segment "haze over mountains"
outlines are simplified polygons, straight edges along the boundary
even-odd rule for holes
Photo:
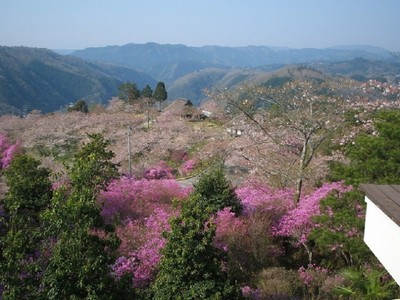
[[[297,64],[330,74],[345,75],[360,80],[375,78],[386,80],[397,80],[400,73],[400,60],[386,49],[368,46],[346,46],[321,49],[295,49],[252,46],[235,48],[214,46],[192,47],[177,45],[148,43],[146,44],[128,44],[124,46],[110,46],[73,51],[70,55],[62,55],[46,49],[19,47],[0,47],[0,113],[8,113],[14,110],[20,111],[29,105],[29,110],[38,109],[44,112],[53,111],[68,103],[83,99],[89,102],[105,102],[118,93],[118,86],[125,81],[135,82],[140,88],[147,84],[154,87],[157,81],[165,81],[170,101],[178,97],[190,98],[194,104],[200,104],[204,97],[202,91],[206,88],[229,88],[244,82],[264,82],[278,76],[288,76],[288,71],[275,71],[287,65]]]

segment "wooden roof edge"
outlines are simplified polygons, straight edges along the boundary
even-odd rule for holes
[[[400,190],[400,185],[388,185],[366,184],[360,184],[359,186],[360,190],[364,192],[370,201],[371,201],[378,207],[391,219],[400,227],[400,208],[398,199],[394,200],[392,195],[390,198],[385,191],[389,188],[394,187],[395,190],[398,191]],[[400,192],[398,192],[398,196],[400,199]]]

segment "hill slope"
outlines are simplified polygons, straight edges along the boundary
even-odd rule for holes
[[[213,90],[221,90],[234,88],[241,84],[254,84],[279,85],[289,80],[314,80],[323,81],[330,77],[324,74],[320,71],[301,66],[292,65],[283,67],[278,65],[273,68],[265,69],[254,68],[252,69],[231,69],[209,68],[190,73],[174,81],[168,88],[169,99],[182,98],[190,99],[194,105],[200,105],[205,98],[204,89]]]
[[[147,75],[125,67],[118,67],[110,65],[90,63],[78,58],[70,56],[63,56],[46,49],[19,47],[0,47],[0,114],[13,112],[20,113],[25,107],[29,110],[36,109],[46,112],[57,110],[62,106],[80,99],[88,101],[104,102],[118,93],[117,88],[123,81],[132,81],[143,87],[146,84],[155,85],[155,80]]]

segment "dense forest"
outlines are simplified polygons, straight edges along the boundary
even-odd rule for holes
[[[331,77],[307,66],[283,69],[281,74],[253,84],[239,84],[223,90],[211,89],[204,92],[207,98],[198,108],[185,98],[166,104],[168,88],[160,81],[153,93],[151,86],[140,88],[131,82],[120,85],[119,96],[106,103],[87,106],[85,101],[78,101],[69,111],[43,114],[36,110],[23,117],[8,114],[0,117],[0,286],[3,299],[343,299],[392,299],[400,296],[400,289],[363,241],[365,209],[364,195],[359,189],[359,183],[394,184],[399,178],[400,87],[396,82],[372,80],[362,81]]]

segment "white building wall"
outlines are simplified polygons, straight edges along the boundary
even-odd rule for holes
[[[400,227],[387,216],[382,210],[366,197],[367,208],[366,215],[364,238],[365,242],[396,282],[400,285]]]

